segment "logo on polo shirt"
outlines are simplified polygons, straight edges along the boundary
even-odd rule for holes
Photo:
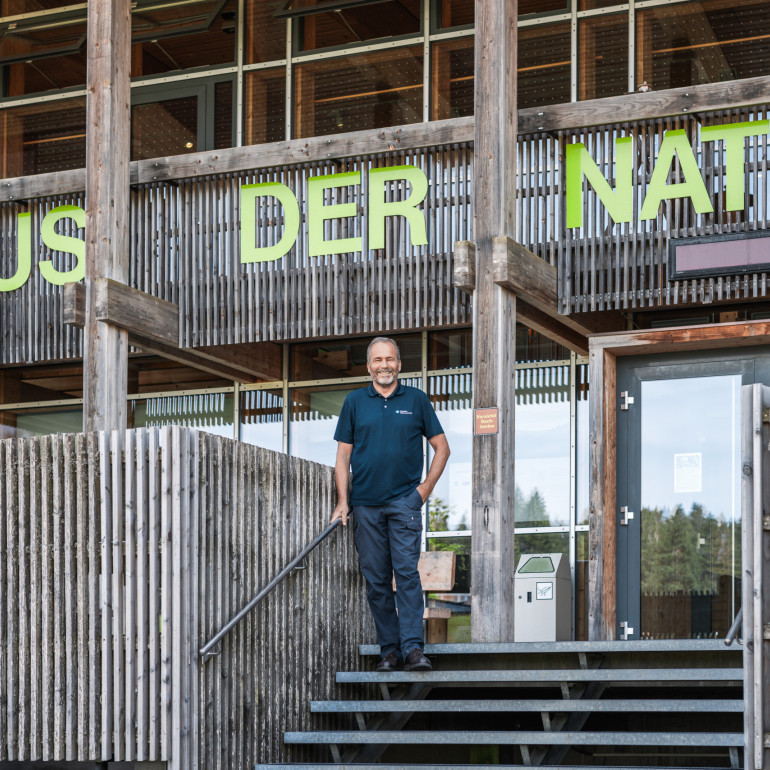
[[[396,410],[396,414],[410,415],[414,414],[410,411],[406,410]]]

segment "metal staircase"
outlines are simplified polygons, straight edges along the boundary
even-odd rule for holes
[[[284,733],[286,748],[314,745],[317,759],[307,764],[257,765],[258,770],[270,767],[386,768],[521,767],[616,767],[737,768],[743,765],[743,669],[740,649],[729,649],[719,640],[661,640],[632,642],[589,642],[427,645],[426,650],[435,663],[433,672],[379,674],[373,671],[378,648],[362,645],[362,671],[337,672],[337,682],[361,686],[362,699],[310,702],[310,712],[335,715],[344,729]]]

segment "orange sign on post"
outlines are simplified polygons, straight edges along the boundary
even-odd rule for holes
[[[498,434],[498,407],[491,408],[480,408],[474,410],[474,435]]]

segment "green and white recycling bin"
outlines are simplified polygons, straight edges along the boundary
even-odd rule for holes
[[[571,639],[571,584],[569,564],[565,555],[558,553],[543,554],[526,554],[521,556],[515,573],[514,592],[515,599],[514,642],[567,641]]]

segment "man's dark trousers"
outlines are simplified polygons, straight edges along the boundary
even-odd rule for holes
[[[354,537],[363,573],[366,579],[368,601],[375,623],[382,657],[393,651],[404,657],[414,648],[423,648],[422,624],[424,609],[423,595],[418,569],[421,546],[422,521],[421,510],[423,502],[417,489],[402,498],[379,506],[353,506]],[[392,578],[395,573],[397,588],[398,616],[392,585]]]

